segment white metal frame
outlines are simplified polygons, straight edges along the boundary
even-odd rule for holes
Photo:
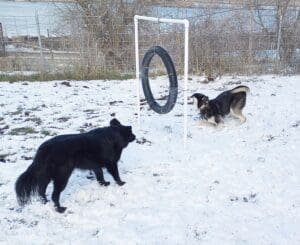
[[[189,28],[189,21],[185,19],[169,19],[152,17],[135,15],[134,17],[135,31],[135,45],[136,67],[136,78],[137,100],[137,105],[138,125],[139,129],[140,127],[140,67],[139,59],[138,26],[138,21],[141,20],[156,22],[161,23],[165,23],[182,24],[185,26],[185,30],[184,53],[184,107],[184,128],[183,132],[184,144],[184,148],[186,148],[187,136],[187,93],[188,71],[188,56]]]

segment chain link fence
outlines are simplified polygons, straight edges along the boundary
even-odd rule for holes
[[[210,78],[225,74],[300,73],[300,9],[297,4],[275,5],[265,1],[263,5],[256,3],[217,5],[213,4],[184,6],[178,6],[166,4],[170,1],[153,5],[119,1],[105,1],[101,4],[85,5],[83,0],[65,9],[61,9],[53,15],[13,16],[0,17],[0,72],[70,73],[77,74],[79,78],[99,77],[103,74],[115,74],[134,75],[135,64],[134,45],[134,31],[133,18],[134,14],[168,18],[187,18],[190,22],[190,39],[189,44],[190,56],[189,65],[191,74],[205,75]],[[159,45],[168,50],[176,66],[178,73],[183,72],[183,30],[182,26],[159,23],[142,22],[139,26],[140,36],[140,52],[142,56],[151,46]],[[158,68],[153,71],[159,74],[161,65],[158,61],[153,63]]]

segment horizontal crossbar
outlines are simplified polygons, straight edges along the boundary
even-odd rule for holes
[[[159,18],[155,17],[143,16],[135,15],[134,18],[135,21],[140,20],[144,20],[156,22],[166,23],[183,24],[184,24],[186,28],[187,27],[189,26],[189,21],[186,19],[175,19]]]

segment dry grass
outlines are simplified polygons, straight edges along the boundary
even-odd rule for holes
[[[135,70],[134,37],[133,14],[156,15],[162,17],[167,13],[151,13],[148,6],[157,2],[155,1],[136,1],[132,4],[124,4],[124,1],[96,0],[90,1],[76,0],[74,6],[57,13],[62,17],[51,37],[42,37],[43,51],[43,61],[40,56],[37,37],[18,37],[6,40],[7,44],[11,44],[20,49],[29,47],[33,50],[25,52],[17,50],[13,52],[7,52],[7,56],[0,58],[0,71],[35,71],[39,73],[30,77],[1,75],[0,80],[16,81],[18,79],[36,80],[71,79],[81,80],[86,79],[120,79],[133,77]],[[275,24],[271,27],[266,27],[251,15],[250,9],[246,14],[250,16],[245,18],[245,9],[237,9],[226,15],[210,13],[215,12],[214,3],[221,1],[184,1],[187,4],[205,2],[206,6],[199,9],[201,16],[190,18],[190,52],[189,65],[191,73],[204,74],[211,78],[224,74],[275,73],[273,72],[300,73],[300,59],[298,50],[300,49],[300,16],[297,21],[289,15],[284,15],[280,43],[280,59],[276,60],[276,55],[278,36],[278,11],[274,13]],[[162,24],[140,22],[140,47],[141,59],[146,50],[155,45],[161,45],[169,52],[175,64],[178,73],[182,73],[183,65],[183,29],[177,26],[166,26]],[[173,5],[183,1],[159,1],[164,6]],[[241,3],[245,1],[222,1],[228,3]],[[295,2],[286,0],[291,8]],[[164,67],[160,65],[159,73],[164,72]],[[252,31],[248,31],[252,23],[255,27]],[[267,4],[275,1],[262,1]],[[177,12],[184,13],[179,7]],[[180,18],[185,17],[181,13]]]

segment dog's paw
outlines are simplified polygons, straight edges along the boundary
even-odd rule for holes
[[[200,120],[195,126],[201,129],[203,128],[212,127],[216,127],[217,124],[216,123],[212,123],[206,120]]]
[[[103,181],[98,183],[103,186],[107,186],[111,184],[110,183],[109,181]]]
[[[215,124],[215,128],[221,129],[225,128],[225,125],[224,121],[219,122],[216,126]]]
[[[46,198],[41,198],[41,202],[42,204],[46,204],[50,201]]]
[[[90,180],[94,180],[95,178],[95,176],[93,175],[88,175],[86,178]]]
[[[67,208],[65,207],[56,207],[55,210],[59,213],[64,213],[65,212]]]
[[[193,126],[201,128],[200,127],[206,126],[207,121],[203,120],[199,120],[198,122],[193,125]]]
[[[243,124],[247,121],[246,117],[244,117],[240,119],[241,124]]]
[[[118,181],[117,183],[119,186],[123,186],[126,182],[122,181]]]

